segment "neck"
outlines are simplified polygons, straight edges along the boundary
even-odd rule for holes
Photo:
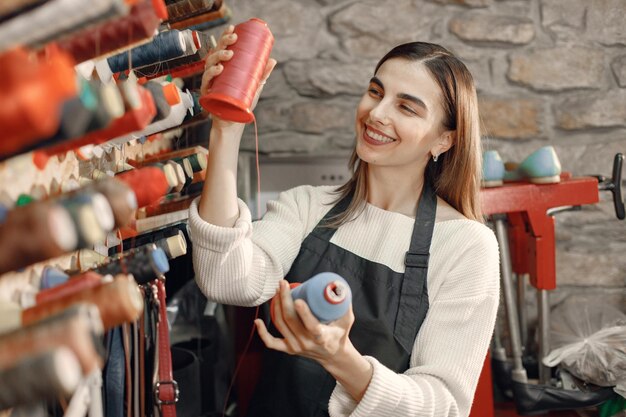
[[[373,205],[388,211],[398,212],[412,217],[415,215],[417,204],[423,188],[424,182],[424,172],[426,165],[421,166],[412,166],[410,169],[397,167],[384,167],[368,165],[368,202]]]

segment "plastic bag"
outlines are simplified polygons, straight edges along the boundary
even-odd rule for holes
[[[616,386],[616,393],[626,397],[626,315],[615,308],[602,303],[581,302],[571,299],[554,309],[551,318],[551,346],[553,350],[543,359],[544,365],[552,367],[559,364],[573,375],[586,382],[601,386]]]

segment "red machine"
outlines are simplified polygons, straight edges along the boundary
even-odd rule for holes
[[[620,185],[623,154],[617,154],[614,160],[612,180],[601,177],[588,177],[572,178],[569,173],[562,174],[560,183],[540,185],[523,182],[509,183],[499,187],[482,189],[483,213],[493,222],[500,247],[502,291],[504,296],[511,345],[513,366],[509,376],[512,381],[516,408],[522,414],[545,414],[554,409],[577,408],[577,404],[588,406],[600,397],[585,397],[584,392],[573,397],[583,403],[574,402],[566,394],[561,408],[555,403],[543,404],[533,392],[538,387],[544,390],[553,390],[557,398],[562,392],[547,385],[550,380],[550,369],[540,364],[541,360],[549,351],[549,316],[548,291],[556,288],[555,242],[555,225],[554,216],[557,212],[575,209],[583,205],[599,203],[599,191],[607,190],[612,192],[617,219],[624,219],[625,215]],[[521,277],[528,273],[532,286],[537,290],[539,303],[539,384],[529,384],[525,369],[522,363],[522,347],[518,312],[514,296],[512,272]],[[470,417],[518,416],[513,410],[494,413],[491,362],[488,354],[480,380]],[[494,357],[506,355],[501,347],[491,352]],[[518,290],[523,289],[523,278],[518,278]]]

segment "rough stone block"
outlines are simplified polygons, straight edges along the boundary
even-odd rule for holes
[[[319,100],[300,103],[294,105],[292,112],[290,125],[293,130],[308,133],[323,133],[335,130],[354,132],[355,116],[356,108],[358,104],[358,100],[356,97],[353,102],[326,100]]]
[[[510,98],[488,97],[480,96],[479,101],[480,114],[483,124],[483,134],[490,137],[510,139],[524,139],[536,137],[541,135],[541,130],[540,123],[542,111],[542,104],[539,100],[531,99],[516,99]]]
[[[611,65],[614,74],[618,84],[621,87],[626,87],[626,55],[622,55],[614,59]]]
[[[622,90],[601,92],[590,94],[579,94],[573,97],[566,99],[554,106],[554,112],[557,125],[560,129],[571,130],[590,128],[626,127],[626,91]]]
[[[441,4],[453,4],[460,5],[473,8],[480,7],[487,7],[493,4],[494,0],[429,0]]]
[[[337,12],[329,18],[330,31],[339,36],[341,42],[347,52],[355,56],[364,57],[379,58],[394,46],[401,43],[418,40],[428,40],[432,33],[432,27],[436,22],[438,18],[445,16],[445,10],[440,6],[429,3],[421,3],[414,5],[411,0],[397,0],[393,2],[383,2],[376,0],[367,0],[358,2]]]
[[[604,53],[601,49],[582,46],[559,46],[559,47],[540,49],[513,53],[509,59],[509,68],[506,76],[512,81],[538,90],[549,91],[557,91],[576,88],[582,88],[599,89],[604,78]]]
[[[481,13],[466,14],[452,19],[449,24],[450,31],[460,38],[466,41],[477,42],[498,42],[519,45],[526,44],[533,40],[535,36],[534,24],[531,19],[523,17],[495,15],[491,13],[479,12]]]
[[[584,22],[587,0],[562,0],[558,1],[550,0],[541,0],[541,17],[543,26],[548,27],[556,27],[560,26],[581,29],[584,27]]]
[[[626,266],[620,259],[622,254],[614,253],[591,253],[586,250],[569,251],[557,250],[556,258],[557,266],[557,283],[564,285],[617,287],[621,287],[626,286]]]
[[[254,111],[257,122],[258,130],[260,134],[285,130],[289,128],[289,121],[292,115],[293,107],[293,102],[291,101],[279,99],[262,100],[257,106]]]
[[[587,14],[587,32],[591,39],[596,41],[604,45],[626,45],[626,25],[624,24],[626,13],[626,3],[622,0],[589,0]]]
[[[237,1],[233,3],[228,3],[234,14],[232,21],[233,25],[254,16],[266,21],[275,38],[272,54],[280,63],[293,59],[309,59],[315,57],[320,50],[337,47],[337,40],[328,34],[326,29],[325,17],[319,4],[312,1],[306,3],[294,1]]]
[[[365,92],[369,79],[374,75],[375,62],[363,62],[343,63],[332,60],[315,60],[313,61],[291,61],[285,67],[285,74],[288,83],[302,95],[309,96],[318,96],[342,94],[361,95]]]
[[[460,57],[461,61],[466,65],[472,75],[476,86],[477,91],[486,91],[490,88],[492,81],[491,59],[487,58],[479,59],[472,59],[468,58]]]

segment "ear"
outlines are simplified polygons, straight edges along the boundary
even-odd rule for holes
[[[449,150],[454,144],[456,136],[456,131],[444,131],[441,135],[436,141],[431,151],[431,155],[439,155]]]

